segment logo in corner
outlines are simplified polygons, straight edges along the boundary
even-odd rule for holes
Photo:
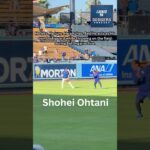
[[[92,5],[91,8],[91,27],[113,27],[113,5]]]

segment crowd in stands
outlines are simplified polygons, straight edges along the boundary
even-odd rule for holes
[[[63,61],[74,60],[90,60],[94,57],[97,56],[96,52],[93,50],[87,50],[89,49],[84,50],[84,53],[78,53],[78,55],[75,55],[75,52],[73,51],[66,52],[65,50],[63,51],[61,51],[57,49],[53,50],[53,54],[51,55],[52,56],[48,55],[49,51],[49,48],[48,47],[44,45],[41,49],[39,49],[38,53],[35,53],[34,51],[33,56],[33,62],[36,63],[51,63]]]
[[[27,37],[29,35],[31,38],[32,34],[32,29],[31,29],[27,27],[29,29],[25,29],[21,27],[16,23],[12,21],[10,21],[5,27],[4,31],[4,35],[2,36],[9,37]]]
[[[55,46],[54,41],[49,41],[51,42],[47,43],[47,46],[45,45],[41,47],[41,45],[39,46],[35,46],[34,51],[33,58],[33,62],[36,63],[54,63],[62,61],[63,62],[73,60],[88,60],[86,61],[92,60],[92,58],[97,56],[96,51],[90,49],[86,49],[81,51],[75,50],[73,47],[69,46],[69,45],[64,48],[64,46],[61,50],[61,45],[57,48],[58,45],[56,45]],[[46,26],[41,18],[39,18],[37,24],[38,22],[38,27],[39,27],[38,31],[41,32],[48,32],[48,29],[44,27]],[[45,44],[46,42],[37,41],[36,40],[35,45],[38,45],[38,43],[43,43]],[[117,59],[115,58],[111,58],[107,57],[109,58],[105,58],[109,60],[112,59]],[[39,38],[38,34],[34,39]],[[42,34],[42,36],[47,36],[47,34]],[[60,32],[62,32],[61,31],[57,31]],[[62,30],[63,33],[63,28]]]
[[[28,0],[11,0],[7,1],[5,0],[1,0],[0,3],[2,9],[1,10],[0,15],[1,23],[1,27],[0,31],[1,35],[0,36],[3,37],[18,37],[23,36],[23,37],[28,35],[29,33],[31,37],[31,34],[32,32],[30,28],[31,24],[32,20],[32,13],[30,16],[29,13],[25,13],[27,12],[32,12],[30,8],[32,8],[32,6]],[[30,32],[29,30],[30,29]]]
[[[20,28],[18,24],[12,21],[10,21],[5,28],[5,35],[10,37],[19,36],[26,36],[27,34],[25,30],[21,29]]]
[[[20,0],[10,0],[10,2],[9,7],[11,11],[14,10],[19,10],[20,8]]]
[[[36,63],[56,63],[62,61],[60,62],[79,60],[89,61],[93,59],[93,57],[99,56],[98,55],[95,50],[89,49],[81,50],[77,50],[74,48],[68,45],[69,46],[55,45],[56,44],[52,41],[49,42],[35,42],[34,51],[33,49],[34,53],[33,62]],[[104,59],[109,60],[114,60],[117,58],[115,57],[107,57]]]

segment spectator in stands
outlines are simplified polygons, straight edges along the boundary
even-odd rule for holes
[[[91,52],[91,56],[93,57],[96,56],[96,53],[93,49]]]
[[[63,53],[62,51],[62,60],[65,60],[66,54],[65,50]]]
[[[43,54],[47,54],[48,53],[48,49],[47,46],[43,46],[42,51]]]
[[[83,60],[84,60],[84,55],[80,53],[78,56],[78,59]]]
[[[37,56],[35,57],[33,57],[33,63],[38,63],[39,61]]]
[[[11,36],[16,36],[17,32],[17,28],[16,24],[11,21],[10,22],[9,24],[8,22],[8,26],[6,28],[6,35]]]
[[[84,54],[88,54],[88,50],[87,48],[84,52]]]

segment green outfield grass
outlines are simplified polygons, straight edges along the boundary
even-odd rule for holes
[[[0,109],[1,126],[0,129],[0,149],[3,150],[17,149],[24,150],[31,149],[32,143],[32,115],[33,109],[32,104],[32,95],[28,95],[24,94],[20,95],[10,94],[2,94],[0,97],[1,102]]]
[[[71,89],[67,86],[61,91],[60,85],[60,81],[54,81],[34,82],[34,143],[40,144],[44,146],[46,150],[52,149],[53,150],[107,150],[117,150],[117,136],[118,138],[118,146],[119,150],[134,150],[149,149],[150,145],[150,136],[149,131],[150,121],[149,101],[145,100],[143,107],[144,118],[141,120],[137,120],[136,117],[135,102],[136,90],[120,91],[117,100],[116,95],[117,95],[116,88],[116,80],[102,80],[103,89],[93,89],[93,80],[74,80],[73,83],[76,87],[75,89]],[[67,99],[71,99],[73,96],[77,99],[83,97],[89,99],[103,99],[107,97],[111,100],[110,106],[108,108],[104,107],[98,108],[94,107],[79,107],[61,108],[57,107],[43,108],[42,103],[43,97],[49,97],[53,99],[60,98]],[[118,116],[117,114],[117,106],[118,107]],[[117,122],[117,115],[119,120]]]
[[[89,96],[112,96],[116,97],[117,95],[117,80],[115,79],[110,79],[106,80],[101,80],[103,87],[101,90],[98,84],[97,87],[97,89],[94,89],[94,85],[93,80],[72,80],[72,83],[75,87],[75,89],[71,89],[69,85],[66,82],[64,88],[65,89],[61,89],[61,80],[57,81],[35,81],[34,84],[34,94],[39,94],[44,95],[42,94],[53,95],[70,95]]]
[[[116,150],[117,144],[116,145],[117,139],[116,141],[117,135],[117,128],[116,124],[117,110],[116,105],[117,103],[116,98],[117,92],[116,88],[117,80],[102,80],[103,88],[104,89],[100,89],[97,85],[97,89],[94,89],[93,80],[74,80],[71,82],[75,85],[75,89],[71,89],[67,84],[63,90],[60,87],[62,81],[54,81],[34,82],[34,143],[43,145],[46,150],[51,150],[49,149],[56,150]],[[79,98],[96,99],[100,99],[98,100],[109,98],[110,102],[110,107],[77,107],[79,106],[71,107],[52,107],[44,108],[42,105],[42,100],[45,96],[55,100],[61,98],[66,99],[70,99],[75,98],[76,101]]]
[[[150,134],[149,130],[150,124],[150,103],[147,98],[146,100],[145,100],[143,105],[142,106],[144,117],[143,119],[139,120],[136,119],[136,114],[135,103],[136,91],[128,91],[124,92],[119,92],[118,95],[118,139],[119,143],[118,148],[121,150],[135,150],[133,149],[139,150],[143,149],[144,150],[148,150],[150,147]]]

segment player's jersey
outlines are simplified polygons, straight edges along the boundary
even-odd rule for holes
[[[134,79],[136,82],[137,84],[138,82],[139,87],[139,91],[144,92],[150,92],[150,66],[146,66],[148,67],[137,69],[139,70],[134,71],[133,75]]]
[[[64,79],[69,78],[69,72],[67,71],[63,71],[63,78],[66,78]]]
[[[94,79],[95,81],[99,81],[99,73],[97,72],[98,73],[93,73]]]

